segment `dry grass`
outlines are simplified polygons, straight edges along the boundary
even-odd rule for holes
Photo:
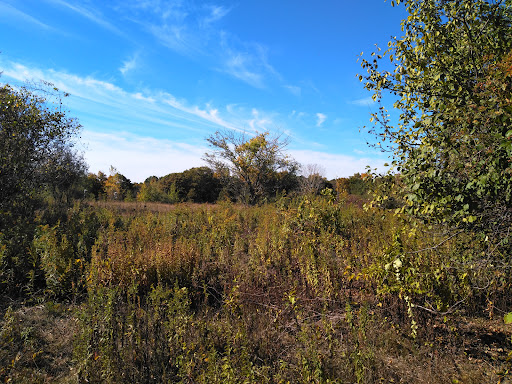
[[[512,366],[507,356],[512,349],[512,327],[503,324],[501,311],[475,311],[462,307],[445,319],[414,307],[414,315],[419,327],[416,339],[411,335],[411,321],[402,294],[410,286],[393,287],[393,275],[386,275],[384,265],[394,259],[393,236],[402,225],[393,215],[364,211],[357,200],[341,206],[322,200],[280,204],[246,208],[232,204],[216,205],[101,202],[92,203],[98,229],[87,265],[88,296],[76,311],[76,323],[73,307],[48,301],[42,305],[11,304],[12,309],[2,308],[0,362],[0,380],[25,383],[107,382],[260,383],[479,383],[508,383],[509,376],[499,376]],[[422,273],[402,272],[412,283],[427,285],[431,266],[436,267],[443,258],[457,254],[459,243],[412,260],[408,267]],[[403,246],[421,246],[426,239],[423,235],[415,240],[405,240]],[[508,290],[501,294],[508,300]]]
[[[169,212],[175,209],[177,205],[175,204],[170,204],[154,202],[143,202],[135,201],[131,202],[119,201],[90,201],[89,204],[94,207],[110,210],[127,215],[133,215],[142,212],[164,213]]]
[[[77,379],[76,371],[73,364],[73,341],[78,330],[76,321],[73,315],[74,308],[70,305],[58,304],[48,302],[45,304],[28,306],[21,303],[15,303],[10,308],[2,310],[2,319],[0,323],[0,338],[2,346],[0,350],[0,378],[2,382],[11,383],[75,383]]]
[[[88,201],[89,206],[110,210],[122,214],[126,216],[131,215],[136,215],[143,212],[156,213],[166,213],[171,212],[177,209],[186,209],[190,210],[201,209],[210,206],[215,206],[211,204],[186,203],[170,204],[157,202],[123,201],[114,201]]]

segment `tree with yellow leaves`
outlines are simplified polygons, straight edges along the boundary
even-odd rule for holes
[[[204,159],[218,175],[227,180],[231,180],[230,184],[239,199],[250,204],[254,204],[263,199],[273,197],[287,185],[291,185],[290,181],[295,179],[298,168],[297,163],[283,151],[289,142],[278,136],[271,136],[269,132],[259,133],[251,137],[231,131],[218,132],[206,139],[212,148],[211,153],[206,153]]]

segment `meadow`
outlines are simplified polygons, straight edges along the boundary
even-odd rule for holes
[[[210,204],[102,203],[77,203],[52,225],[40,226],[30,251],[40,263],[46,290],[22,301],[2,299],[0,331],[0,377],[3,382],[26,383],[458,383],[510,383],[512,328],[503,322],[503,315],[510,310],[510,269],[489,265],[479,269],[481,243],[466,232],[447,238],[441,229],[405,220],[390,209],[364,207],[366,201],[357,195],[336,195],[329,191],[320,196],[281,197],[277,202],[252,206],[227,203]]]
[[[328,159],[390,160],[385,176],[369,167],[364,174],[327,181],[318,165],[301,165],[286,153],[288,138],[254,129],[258,113],[229,122],[208,105],[204,129],[188,125],[204,118],[202,108],[195,107],[194,119],[166,123],[165,128],[182,127],[197,133],[215,127],[220,129],[206,138],[205,166],[133,183],[111,165],[109,175],[87,173],[88,167],[79,151],[81,123],[67,115],[64,99],[70,95],[47,82],[0,86],[0,381],[6,383],[367,383],[512,383],[512,50],[512,2],[508,0],[391,0],[391,6],[403,5],[408,16],[402,20],[400,37],[391,37],[384,51],[378,45],[368,56],[361,52],[359,81],[371,95],[371,126],[360,128],[371,134],[370,146],[384,152],[380,157],[336,142],[355,128],[350,112],[342,119],[334,119],[342,104],[360,104],[348,92],[337,100],[328,117],[315,111],[318,122],[294,118],[282,131],[301,138],[299,121],[318,138],[328,137],[331,121],[336,132],[328,146],[319,143],[306,150],[325,150]],[[178,116],[192,108],[175,98],[165,108],[180,104]],[[156,101],[152,99],[148,111],[141,103],[138,115],[151,114]],[[335,173],[346,174],[345,160],[339,160]],[[257,49],[265,68],[274,68],[266,62],[266,50]],[[278,81],[272,89],[283,88],[285,76],[271,76]],[[118,140],[126,119],[114,129]],[[314,93],[323,105],[328,96]],[[107,85],[121,95],[117,83]],[[109,98],[108,107],[115,107],[115,98]],[[102,100],[95,100],[91,114]]]

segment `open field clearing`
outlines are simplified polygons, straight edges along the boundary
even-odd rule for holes
[[[451,239],[435,250],[411,254],[411,259],[399,268],[404,280],[385,267],[394,257],[393,233],[405,229],[399,219],[384,211],[367,211],[355,204],[337,202],[324,198],[303,198],[255,207],[228,204],[176,206],[98,203],[70,212],[68,224],[46,229],[37,246],[49,263],[72,246],[66,232],[74,221],[84,233],[96,228],[89,255],[64,267],[46,265],[47,280],[55,283],[45,295],[72,299],[75,304],[15,303],[3,306],[2,343],[11,347],[2,351],[2,378],[30,382],[191,382],[240,382],[439,383],[447,382],[484,383],[507,382],[512,329],[503,323],[503,314],[510,303],[508,279],[499,279],[483,293],[461,277],[469,271],[445,268],[442,277],[437,271],[438,264],[456,263],[457,249],[470,238]],[[405,236],[401,245],[405,256],[408,248],[420,248],[431,234],[427,231],[415,237]],[[436,302],[445,306],[447,315],[433,313]],[[407,294],[412,305],[403,299]]]

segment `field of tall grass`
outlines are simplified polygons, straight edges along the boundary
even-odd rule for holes
[[[503,324],[503,314],[511,310],[510,269],[495,267],[477,268],[483,244],[465,233],[446,239],[441,229],[411,223],[384,209],[364,209],[362,200],[348,196],[338,199],[329,194],[315,197],[283,198],[274,203],[254,207],[221,202],[214,205],[93,204],[76,206],[54,226],[42,226],[30,252],[41,264],[47,289],[41,302],[2,304],[0,378],[5,382],[162,383],[510,383],[512,326]],[[75,336],[67,339],[56,337],[60,330]]]

